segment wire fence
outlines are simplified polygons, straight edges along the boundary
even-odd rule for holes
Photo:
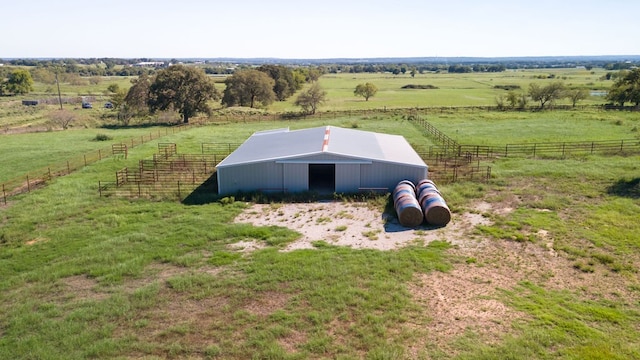
[[[176,126],[134,137],[124,142],[112,145],[86,153],[80,156],[73,157],[63,162],[55,163],[42,168],[31,171],[22,176],[7,180],[0,185],[0,202],[6,205],[9,199],[14,196],[32,191],[43,186],[49,181],[57,177],[64,176],[103,159],[114,156],[120,156],[127,157],[129,149],[171,134],[185,130],[188,127]]]
[[[438,177],[441,182],[482,179],[489,180],[491,176],[491,168],[469,160],[503,157],[548,157],[557,156],[564,158],[568,156],[586,154],[620,154],[640,152],[640,139],[626,139],[620,140],[521,144],[510,144],[498,146],[476,145],[461,145],[420,116],[422,114],[470,110],[500,111],[495,105],[486,107],[451,107],[396,109],[379,109],[336,111],[307,115],[298,113],[256,114],[218,114],[205,121],[194,122],[188,126],[176,126],[132,138],[127,141],[87,153],[28,173],[0,184],[0,203],[6,204],[10,197],[34,190],[56,177],[67,175],[90,164],[112,156],[128,156],[129,149],[164,136],[188,129],[194,125],[203,125],[209,122],[232,121],[269,121],[274,120],[338,118],[339,117],[387,115],[403,115],[425,134],[435,140],[436,146],[414,146],[428,165],[431,176]],[[182,160],[173,160],[172,165],[154,163],[157,178],[163,177],[165,183],[175,182],[175,190],[181,194],[186,190],[185,186],[195,184],[196,180],[212,174],[217,164],[240,145],[239,143],[202,143],[201,154],[213,156],[206,160],[194,160],[188,159],[189,155],[183,155]],[[134,190],[142,196],[144,183],[149,175],[147,170],[151,164],[143,161],[140,166],[139,175],[133,170],[116,175],[115,187],[123,180],[123,184],[135,184]],[[169,159],[177,156],[176,144],[160,143],[158,151],[153,160]],[[172,171],[159,170],[163,166],[171,166],[187,169],[182,171]],[[605,106],[595,106],[587,105],[580,108],[593,108],[605,110]],[[106,191],[111,187],[106,181],[100,188]],[[203,161],[208,165],[198,167],[194,164]]]
[[[471,145],[460,145],[458,148],[458,154],[466,153],[470,153],[477,157],[482,157],[486,158],[499,157],[560,157],[564,158],[569,156],[599,154],[611,154],[640,153],[640,139],[623,139],[621,140],[591,141],[571,142],[535,143],[525,144],[508,144],[501,146]]]

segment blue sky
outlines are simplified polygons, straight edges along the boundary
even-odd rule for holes
[[[126,58],[249,57],[299,58],[438,57],[472,56],[487,57],[517,56],[640,55],[640,0],[546,0],[528,1],[508,0],[463,1],[371,0],[363,1],[333,0],[317,1],[271,0],[223,1],[188,0],[174,1],[154,0],[113,0],[109,2],[33,0],[27,2],[0,0],[1,18],[0,27],[0,58],[31,57],[118,57]]]

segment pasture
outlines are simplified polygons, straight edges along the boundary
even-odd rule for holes
[[[315,239],[309,249],[285,250],[301,237],[301,230],[285,225],[283,203],[264,204],[263,217],[248,202],[213,202],[196,206],[173,202],[98,196],[97,182],[112,177],[115,171],[153,156],[159,141],[176,143],[180,153],[198,153],[202,142],[239,143],[255,131],[283,127],[297,128],[332,125],[404,135],[412,145],[435,144],[401,115],[375,114],[285,121],[213,122],[167,135],[131,148],[127,159],[111,156],[51,182],[36,191],[12,197],[7,205],[0,204],[0,358],[27,359],[142,358],[207,359],[324,359],[621,359],[640,358],[640,256],[640,154],[589,155],[564,158],[491,158],[492,180],[488,183],[455,183],[438,186],[455,214],[447,229],[411,229],[413,239],[392,250],[340,246],[331,239],[347,229],[337,221],[362,207],[381,214],[389,202],[386,196],[363,203],[347,198],[338,199],[345,210],[332,216],[308,217],[312,224],[326,226],[326,237]],[[442,111],[420,110],[419,114],[459,143],[501,145],[506,143],[638,138],[638,114],[587,110],[528,112]],[[0,166],[8,179],[59,160],[159,129],[143,127],[112,130],[92,127],[30,134],[0,134]],[[385,90],[420,79],[385,80],[378,95],[367,102],[352,97],[353,87],[362,80],[343,74],[322,80],[333,98],[326,108],[401,107],[404,96]],[[469,105],[464,96],[483,98],[491,106],[493,90],[479,90],[480,82],[463,76],[438,83],[431,77],[424,82],[456,89],[456,105]],[[272,225],[255,225],[235,220],[242,214],[272,219]],[[367,234],[370,243],[392,240],[394,233]],[[586,84],[598,75],[565,69]],[[114,139],[104,142],[91,141],[97,133],[106,133]],[[93,108],[96,120],[106,110]],[[465,218],[478,221],[459,228]],[[385,95],[389,104],[375,103]],[[15,120],[23,126],[33,120]],[[0,121],[15,121],[7,114]]]
[[[320,113],[324,112],[377,109],[488,106],[495,106],[497,97],[508,92],[495,86],[515,85],[521,87],[514,92],[526,92],[530,83],[536,83],[543,86],[551,82],[562,81],[570,89],[580,88],[592,91],[607,91],[612,84],[612,80],[602,80],[606,72],[600,68],[590,71],[578,69],[540,69],[536,70],[516,70],[499,73],[482,73],[460,74],[434,73],[416,74],[413,78],[408,74],[326,74],[320,78],[319,83],[327,93],[327,101],[319,109]],[[57,90],[54,85],[35,82],[35,91],[25,96],[9,97],[0,97],[0,132],[41,131],[57,128],[49,123],[48,113],[58,108]],[[132,78],[124,77],[103,77],[98,83],[91,83],[87,80],[76,83],[61,82],[61,96],[70,103],[64,105],[65,108],[74,112],[77,118],[71,126],[78,128],[85,127],[94,128],[106,123],[113,125],[118,123],[114,112],[101,107],[109,98],[108,85],[117,85],[122,89],[128,89]],[[294,105],[295,95],[285,101],[272,103],[268,108],[255,111],[274,113],[294,112],[301,109]],[[359,83],[371,82],[379,88],[378,93],[367,101],[360,97],[354,96],[353,91]],[[33,107],[22,106],[20,101],[24,99],[45,99],[50,104]],[[597,105],[607,102],[602,96],[590,96],[577,105]],[[91,99],[94,104],[94,109],[80,109],[80,102],[83,97]],[[403,85],[433,85],[438,89],[402,89]],[[224,89],[224,83],[216,76],[216,87],[221,93]],[[570,105],[567,99],[558,100],[558,105]],[[212,107],[220,109],[220,103],[214,103]],[[148,123],[150,118],[142,122]]]

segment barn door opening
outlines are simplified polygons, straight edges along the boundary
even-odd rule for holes
[[[321,193],[335,193],[335,164],[309,164],[309,191]]]

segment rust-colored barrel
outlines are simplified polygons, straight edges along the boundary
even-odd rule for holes
[[[414,185],[411,181],[405,180],[403,180],[398,183],[394,189],[393,194],[394,204],[397,199],[406,194],[407,195],[412,195],[415,199],[416,197],[415,187]]]
[[[408,227],[415,227],[421,224],[424,218],[422,210],[415,196],[408,194],[401,196],[394,200],[394,207],[398,216],[398,219],[401,225]]]
[[[420,198],[420,203],[426,222],[431,225],[443,226],[449,223],[451,219],[451,213],[443,197],[439,193],[433,192],[426,192]]]
[[[416,186],[416,193],[418,197],[419,198],[422,193],[425,192],[436,192],[440,194],[440,193],[435,184],[433,181],[426,179],[422,179]]]
[[[420,225],[423,221],[424,217],[420,205],[417,200],[414,184],[408,180],[402,180],[395,186],[393,193],[394,207],[398,216],[399,221],[403,226],[410,227],[414,227]]]

